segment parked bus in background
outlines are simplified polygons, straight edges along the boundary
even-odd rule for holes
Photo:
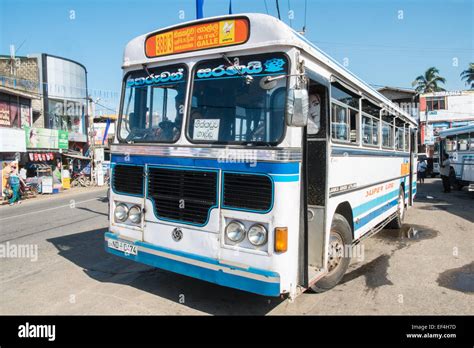
[[[307,289],[319,292],[332,288],[339,282],[348,267],[353,246],[387,226],[401,228],[407,207],[412,205],[416,190],[416,122],[409,115],[316,47],[305,38],[276,18],[261,14],[244,14],[203,19],[170,27],[134,38],[125,48],[123,86],[117,135],[119,143],[112,145],[110,211],[110,227],[105,236],[105,249],[115,255],[202,280],[267,296],[287,295],[292,298]]]
[[[450,173],[450,177],[451,183],[455,188],[460,189],[465,186],[468,186],[469,191],[474,191],[474,124],[461,127],[452,128],[441,131],[439,134],[438,142],[440,151],[438,152],[442,155],[445,151],[449,155],[451,164]],[[440,157],[438,157],[440,164],[441,162]]]

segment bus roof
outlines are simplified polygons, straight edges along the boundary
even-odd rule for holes
[[[445,130],[440,131],[439,134],[440,137],[444,137],[452,135],[456,135],[459,134],[473,132],[474,134],[474,124],[470,124],[465,126],[459,127],[450,128]]]
[[[319,62],[334,75],[352,87],[378,102],[388,106],[413,125],[417,125],[415,119],[391,101],[355,75],[334,59],[325,53],[303,36],[275,17],[264,14],[255,13],[241,14],[212,17],[191,21],[168,27],[139,36],[131,40],[126,46],[124,53],[123,69],[135,65],[140,66],[148,63],[188,58],[232,51],[274,46],[289,46],[299,48],[306,52]],[[250,32],[248,40],[237,46],[223,46],[196,51],[186,52],[151,58],[147,57],[145,53],[145,42],[150,35],[161,32],[207,22],[237,18],[245,18],[249,19]]]

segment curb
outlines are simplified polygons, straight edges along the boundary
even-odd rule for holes
[[[19,200],[23,203],[33,201],[37,201],[58,198],[73,194],[87,192],[98,191],[108,189],[108,184],[103,186],[81,187],[77,188],[73,188],[62,191],[56,194],[38,194],[37,196]],[[9,205],[8,200],[2,199],[0,202],[0,207]]]

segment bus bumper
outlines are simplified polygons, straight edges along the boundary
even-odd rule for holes
[[[105,250],[110,253],[124,258],[169,271],[228,287],[242,290],[266,296],[280,296],[280,277],[278,273],[270,271],[253,268],[244,268],[228,265],[219,260],[179,251],[164,248],[141,241],[132,242],[128,240],[119,239],[119,235],[111,232],[106,232],[104,237],[105,239]],[[137,247],[137,255],[128,253],[109,247],[109,241],[110,239],[133,245]]]

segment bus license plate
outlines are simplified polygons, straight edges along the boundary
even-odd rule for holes
[[[123,252],[127,254],[137,255],[137,246],[127,243],[117,240],[109,239],[108,241],[108,245],[109,247]]]

